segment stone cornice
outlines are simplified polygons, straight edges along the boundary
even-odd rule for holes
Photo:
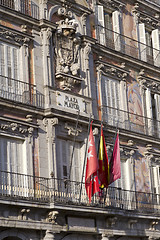
[[[128,71],[123,68],[125,68],[125,64],[122,63],[121,67],[118,67],[114,65],[108,64],[104,62],[98,61],[96,61],[97,71],[98,72],[99,72],[103,75],[108,75],[115,78],[115,77],[119,80],[124,80],[124,82],[129,74],[129,72]]]
[[[7,41],[11,41],[21,45],[25,44],[28,45],[28,43],[34,38],[31,35],[25,34],[22,32],[17,31],[3,26],[1,24],[0,27],[0,38]]]
[[[148,12],[148,14],[141,10],[140,9],[139,3],[135,3],[134,7],[132,11],[132,14],[136,17],[137,21],[137,22],[141,23],[145,23],[151,30],[159,27],[160,25],[160,15],[156,12],[152,14],[155,14],[151,16]]]
[[[156,80],[158,79],[151,78],[146,76],[145,73],[144,69],[141,69],[137,78],[139,81],[140,85],[143,89],[147,89],[148,88],[153,92],[159,94],[160,94],[160,81]]]
[[[108,8],[112,11],[117,10],[121,11],[123,7],[124,9],[125,5],[125,4],[120,1],[116,0],[110,1],[112,0],[98,0],[97,3],[98,4],[100,4],[107,8]]]
[[[12,121],[10,120],[4,120],[0,119],[0,133],[10,134],[16,136],[22,137],[26,137],[26,136],[30,138],[33,136],[35,130],[35,126],[17,122],[13,120]]]

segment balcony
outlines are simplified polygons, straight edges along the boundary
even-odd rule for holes
[[[160,65],[160,51],[156,49],[142,43],[130,38],[113,31],[106,28],[104,28],[101,26],[97,26],[97,37],[98,43],[99,43],[106,46],[108,48],[122,53],[129,56],[159,67]]]
[[[39,8],[33,1],[25,0],[0,0],[0,5],[6,7],[7,7],[14,10],[24,14],[33,17],[31,18],[39,19]]]
[[[109,125],[134,132],[143,134],[159,138],[160,136],[160,121],[159,121],[155,119],[149,118],[139,115],[125,111],[107,106],[104,106],[102,107],[103,111],[103,121]]]
[[[62,179],[48,178],[37,177],[29,175],[14,173],[4,171],[0,171],[0,195],[1,199],[6,199],[19,200],[23,199],[23,200],[43,202],[50,203],[79,206],[90,207],[94,206],[98,208],[120,210],[128,210],[136,212],[147,213],[153,213],[160,214],[160,209],[159,205],[160,201],[160,195],[156,194],[142,192],[138,192],[125,190],[119,188],[109,187],[108,189],[104,190],[103,195],[98,193],[93,196],[91,204],[89,203],[85,188],[85,184],[83,183]],[[80,189],[82,189],[81,194],[81,198],[80,195]]]
[[[36,86],[31,84],[27,83],[17,80],[0,75],[0,98],[6,99],[12,101],[22,103],[27,105],[31,105],[36,107],[43,108],[44,106],[44,95],[36,90]]]

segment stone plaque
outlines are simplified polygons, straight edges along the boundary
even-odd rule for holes
[[[83,98],[72,95],[67,93],[61,92],[56,92],[56,101],[57,105],[66,109],[70,110],[79,111],[83,113],[87,113],[86,106],[86,102]]]

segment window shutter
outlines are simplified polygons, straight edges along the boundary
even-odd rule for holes
[[[159,175],[158,177],[159,173],[158,175],[159,167],[154,166],[153,168],[152,166],[152,171],[153,177],[152,175],[153,179],[153,186],[155,190],[155,193],[158,194],[159,192]]]
[[[151,134],[152,134],[153,130],[153,126],[152,122],[153,124],[152,117],[153,117],[152,114],[152,105],[151,98],[151,94],[149,89],[147,89],[146,92],[146,113],[148,120],[147,118],[147,123],[148,125],[146,130],[148,130],[148,133]]]
[[[154,64],[159,67],[160,65],[160,42],[159,35],[159,31],[160,30],[156,29],[152,31],[152,36],[153,52]]]
[[[159,136],[160,136],[160,95],[156,94],[154,96],[155,101],[155,105],[156,117],[157,123],[156,121],[156,125],[155,128],[156,126],[156,131]]]
[[[147,59],[146,52],[146,38],[145,31],[145,27],[144,23],[142,23],[138,25],[139,35],[139,40],[140,44],[139,42],[140,55],[140,59],[144,61],[148,60]]]
[[[4,61],[4,45],[0,44],[0,75],[4,76],[5,74]]]
[[[121,51],[121,39],[120,32],[121,34],[120,30],[121,32],[120,23],[120,12],[118,11],[114,11],[112,14],[113,26],[114,36],[114,40],[115,50],[117,51]]]
[[[103,6],[99,5],[97,7],[96,5],[97,19],[97,25],[98,23],[97,30],[97,37],[99,41],[99,43],[105,45],[105,30],[104,25],[105,27],[104,22],[104,13]]]

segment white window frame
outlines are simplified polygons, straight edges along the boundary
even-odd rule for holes
[[[27,163],[26,146],[26,142],[24,138],[20,138],[8,135],[0,134],[0,162],[1,168],[0,175],[1,181],[0,188],[0,192],[4,194],[10,194],[17,195],[28,196],[28,190],[27,171]],[[17,161],[17,157],[19,157],[19,162],[16,163],[17,167],[13,169],[11,161]],[[6,154],[8,155],[3,155],[5,154],[4,149],[4,143],[6,140]],[[18,153],[21,155],[16,155],[17,147],[17,145],[20,152]],[[7,164],[5,167],[5,162],[7,162]],[[18,170],[18,166],[20,167]],[[13,151],[11,150],[16,149]],[[23,162],[20,161],[22,160]],[[23,174],[25,175],[20,175]]]
[[[118,122],[118,126],[120,126],[124,127],[124,125],[127,120],[128,116],[125,111],[127,111],[127,104],[126,100],[127,98],[126,93],[126,89],[124,86],[124,82],[116,79],[114,79],[108,76],[102,75],[101,82],[102,100],[102,105],[104,105],[108,107],[108,109],[106,108],[104,109],[106,113],[104,116],[105,121],[107,121],[110,125],[117,126],[117,120]],[[111,97],[112,89],[114,92],[114,96],[112,99]],[[110,99],[110,103],[108,103],[108,99]],[[108,89],[107,91],[106,87],[107,85]],[[117,99],[117,95],[118,97],[118,102]],[[108,114],[109,111],[109,116]],[[119,97],[118,95],[119,93]],[[107,96],[108,94],[108,98]]]

